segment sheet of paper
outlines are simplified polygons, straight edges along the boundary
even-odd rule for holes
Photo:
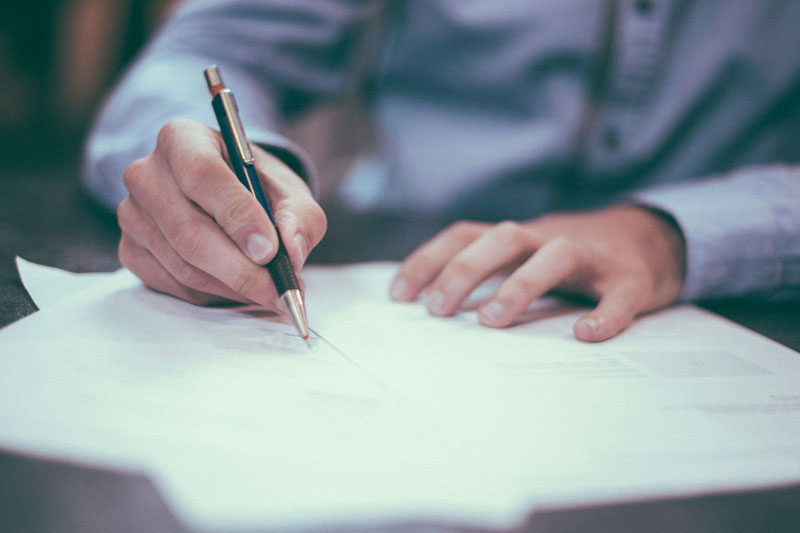
[[[473,311],[446,320],[428,317],[421,305],[388,302],[385,291],[396,264],[309,268],[305,273],[310,323],[316,332],[310,352],[285,320],[257,309],[203,309],[145,290],[128,271],[102,276],[85,285],[63,278],[64,298],[0,332],[0,446],[40,454],[147,471],[160,484],[179,515],[198,528],[305,527],[326,523],[427,519],[503,527],[517,522],[533,507],[760,486],[799,480],[800,476],[800,355],[691,306],[676,308],[641,319],[620,337],[604,344],[586,345],[572,339],[571,325],[582,311],[551,300],[538,303],[519,326],[498,332],[478,326]],[[35,269],[20,263],[23,280]]]
[[[114,273],[74,273],[53,267],[37,264],[16,256],[15,261],[19,273],[29,294],[39,309],[50,306],[81,291],[99,282],[113,277]],[[130,272],[119,270],[115,275],[125,277],[130,276]]]

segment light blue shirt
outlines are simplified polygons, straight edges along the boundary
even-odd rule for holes
[[[89,190],[111,208],[124,198],[123,170],[132,160],[152,152],[159,127],[172,118],[191,118],[216,127],[202,73],[206,65],[217,64],[236,95],[250,139],[275,151],[313,185],[317,177],[304,151],[277,133],[283,123],[323,103],[358,95],[375,126],[377,154],[385,178],[368,208],[492,220],[531,218],[547,211],[592,208],[626,200],[648,205],[672,215],[682,229],[687,245],[687,274],[682,299],[735,295],[800,297],[800,66],[800,2],[793,0],[623,0],[602,2],[598,0],[410,0],[393,2],[372,0],[194,0],[181,5],[117,87],[101,112],[87,146],[85,180]]]

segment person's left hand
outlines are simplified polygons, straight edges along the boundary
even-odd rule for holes
[[[574,323],[574,335],[580,340],[591,342],[603,341],[617,335],[639,314],[665,306],[675,301],[681,291],[685,269],[685,246],[682,235],[676,225],[664,215],[637,206],[619,206],[588,213],[559,213],[520,223],[508,222],[493,224],[463,221],[454,224],[420,247],[404,261],[390,289],[393,299],[411,302],[424,290],[424,301],[430,313],[439,316],[451,316],[479,284],[496,272],[511,267],[513,271],[493,295],[478,308],[478,316],[481,324],[492,327],[507,327],[535,300],[551,290],[586,296],[598,302],[597,307]]]

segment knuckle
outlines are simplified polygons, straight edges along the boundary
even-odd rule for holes
[[[170,265],[173,277],[183,286],[192,289],[203,289],[203,281],[201,271],[189,264],[184,262],[172,262]]]
[[[181,135],[181,131],[187,127],[187,120],[183,119],[175,119],[167,122],[161,127],[157,135],[157,147],[162,148],[169,148],[174,140]]]
[[[188,279],[183,270],[189,266],[184,260],[182,260],[178,254],[167,251],[165,253],[159,254],[159,260],[163,266],[174,278],[180,282]]]
[[[214,216],[217,223],[229,232],[232,232],[241,227],[245,226],[251,218],[255,216],[254,202],[247,196],[236,196],[226,201]]]
[[[170,241],[173,247],[178,254],[189,263],[196,263],[201,254],[205,244],[202,227],[187,219],[177,223],[170,233]]]
[[[136,236],[143,248],[151,253],[157,258],[163,255],[164,248],[163,244],[153,232],[142,232],[144,233]]]
[[[458,256],[453,258],[447,268],[448,272],[447,274],[449,279],[466,280],[470,280],[476,277],[477,274],[475,266],[470,262],[463,258]]]
[[[126,197],[118,206],[116,212],[121,231],[125,232],[126,228],[127,221],[132,214],[132,207],[131,202],[129,197]]]
[[[126,188],[129,192],[134,193],[140,189],[141,183],[148,176],[147,165],[144,158],[133,160],[123,171],[123,182]]]
[[[505,291],[510,297],[535,294],[538,290],[538,285],[535,279],[522,275],[516,275],[518,276],[513,276],[506,281],[505,286]]]
[[[304,207],[304,217],[307,222],[304,226],[311,229],[310,235],[314,244],[318,243],[326,233],[327,229],[327,218],[322,208],[315,202],[311,202]]]
[[[258,279],[250,273],[246,272],[242,272],[234,276],[230,285],[231,288],[239,294],[244,295],[255,294],[255,291],[258,287]]]
[[[274,214],[275,223],[282,229],[286,228],[292,231],[298,226],[298,221],[297,217],[292,209],[292,207],[285,202],[281,202],[276,207]]]
[[[212,156],[207,154],[199,153],[185,154],[171,165],[175,170],[176,177],[180,187],[184,193],[193,198],[197,197],[201,193],[209,178],[208,173],[208,169],[213,168]]]
[[[525,231],[521,225],[514,221],[507,220],[499,223],[494,230],[496,237],[503,245],[512,246],[518,246],[522,244],[525,239]]]
[[[117,251],[121,263],[127,268],[135,273],[134,267],[133,254],[133,249],[130,242],[127,238],[124,237],[120,239]]]
[[[464,238],[472,235],[475,229],[475,222],[464,220],[460,220],[447,227],[443,232],[444,235],[455,238]]]
[[[571,242],[566,238],[561,236],[557,236],[550,239],[549,244],[552,248],[560,251],[562,250],[566,251],[571,247]]]
[[[604,266],[599,262],[596,257],[592,257],[591,253],[587,253],[587,249],[579,243],[570,239],[558,236],[554,238],[547,243],[549,256],[555,261],[559,268],[569,272],[580,272],[591,277],[597,277]]]
[[[126,199],[117,207],[117,222],[121,232],[121,235],[147,250],[156,250],[157,243],[154,233],[147,228],[143,223],[142,217],[136,212],[136,208],[133,203]]]
[[[555,254],[567,257],[572,257],[577,256],[580,252],[580,246],[572,240],[561,236],[558,236],[551,239],[548,243],[549,247]]]
[[[327,231],[327,217],[321,206],[317,203],[313,203],[311,207],[311,213],[310,217],[314,223],[316,227],[320,227],[323,234]]]

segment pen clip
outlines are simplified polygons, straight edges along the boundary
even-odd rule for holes
[[[225,123],[229,125],[234,144],[240,158],[244,164],[254,164],[254,158],[250,149],[239,114],[238,107],[232,92],[225,86],[218,68],[216,65],[212,65],[205,69],[204,74],[213,99],[219,98],[219,102],[225,115]]]
[[[230,90],[226,88],[219,91],[218,95],[221,101],[223,109],[228,119],[228,123],[231,125],[232,135],[238,154],[244,164],[254,164],[255,160],[250,149],[238,112],[238,107],[234,97]]]

